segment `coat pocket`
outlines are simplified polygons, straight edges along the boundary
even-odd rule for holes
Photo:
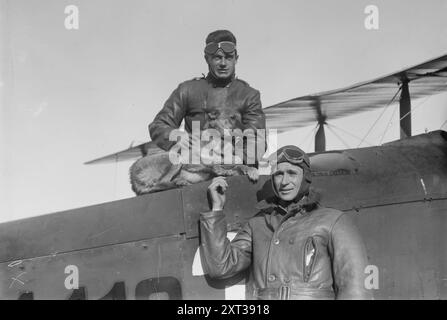
[[[308,237],[306,241],[304,246],[303,255],[303,280],[304,282],[308,282],[312,273],[315,264],[317,253],[317,249],[316,240],[312,237]]]

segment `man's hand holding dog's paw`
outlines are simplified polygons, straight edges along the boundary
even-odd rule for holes
[[[226,201],[226,197],[225,193],[227,188],[228,188],[228,183],[227,183],[225,178],[220,176],[215,178],[214,178],[208,188],[208,192],[211,199],[212,209],[214,211],[224,210],[223,209]]]

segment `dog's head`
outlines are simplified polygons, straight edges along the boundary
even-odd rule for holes
[[[203,128],[204,132],[211,130],[211,131],[216,130],[220,137],[220,140],[216,140],[214,135],[210,143],[208,139],[203,142],[205,146],[202,146],[201,155],[202,160],[205,158],[209,160],[214,159],[218,163],[227,155],[235,155],[234,163],[230,164],[242,163],[241,157],[235,154],[236,144],[241,149],[240,145],[242,138],[235,134],[235,129],[241,129],[243,126],[241,113],[236,110],[229,108],[223,108],[219,109],[214,109],[206,114],[206,121]]]
[[[242,120],[241,113],[236,110],[229,108],[224,108],[220,109],[215,109],[206,113],[206,119],[203,130],[210,129],[214,129],[218,131],[223,137],[225,133],[225,129],[229,129],[229,130],[233,129],[242,128]]]

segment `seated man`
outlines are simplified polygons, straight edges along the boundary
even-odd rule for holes
[[[212,204],[212,211],[200,214],[201,242],[201,255],[205,270],[213,278],[228,278],[248,268],[250,272],[248,291],[249,298],[262,299],[367,299],[372,297],[370,293],[364,286],[364,271],[367,264],[367,258],[364,246],[356,228],[348,216],[340,211],[320,206],[309,189],[311,182],[311,174],[309,158],[302,150],[294,146],[285,146],[276,151],[276,160],[273,164],[271,177],[275,198],[273,202],[254,217],[250,219],[231,242],[226,237],[226,221],[223,211],[225,203],[225,192],[229,186],[223,177],[218,177],[213,180],[208,189]]]
[[[265,130],[265,116],[262,108],[259,91],[251,87],[244,81],[236,77],[236,64],[238,60],[238,54],[235,35],[227,30],[218,30],[209,34],[206,39],[206,45],[204,49],[204,56],[209,70],[208,75],[181,83],[173,92],[153,121],[149,126],[150,138],[162,149],[168,151],[175,145],[177,140],[173,138],[182,136],[182,132],[178,129],[184,119],[185,129],[189,135],[196,134],[193,129],[196,124],[200,131],[206,127],[215,111],[221,111],[228,109],[234,113],[238,113],[240,119],[237,126],[241,131],[252,130],[259,142],[258,146],[264,146],[258,150],[256,155],[247,155],[247,150],[244,149],[244,158],[252,157],[254,161],[243,161],[247,164],[255,164],[265,151],[265,134],[259,134],[260,130]],[[192,137],[187,139],[180,139],[178,146],[189,149]]]

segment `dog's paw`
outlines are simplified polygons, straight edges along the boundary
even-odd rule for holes
[[[180,187],[183,186],[187,186],[192,184],[192,183],[184,179],[180,179],[175,181],[175,185]]]
[[[225,176],[227,172],[228,171],[224,169],[220,166],[213,166],[212,169],[213,173],[217,176]]]
[[[238,174],[239,173],[235,170],[231,169],[226,169],[220,166],[214,166],[213,169],[213,173],[217,176],[233,176]]]
[[[249,180],[254,183],[256,183],[257,182],[259,178],[259,174],[257,169],[253,167],[248,167],[245,174],[247,175]]]

